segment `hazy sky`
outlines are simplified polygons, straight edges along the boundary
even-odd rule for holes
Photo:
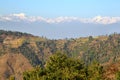
[[[17,13],[25,13],[30,16],[39,16],[51,18],[61,16],[68,16],[85,17],[92,17],[100,15],[103,16],[120,16],[120,0],[0,0],[0,15],[3,15]]]

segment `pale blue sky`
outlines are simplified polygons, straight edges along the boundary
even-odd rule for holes
[[[120,0],[0,0],[0,15],[3,15],[17,13],[21,13],[21,12],[26,14],[30,16],[39,16],[52,18],[53,17],[64,16],[68,16],[85,17],[93,17],[98,15],[105,16],[120,16]]]
[[[94,36],[110,34],[115,32],[120,33],[120,0],[0,0],[0,29],[7,30],[17,31],[30,33],[39,36],[44,36],[51,39],[70,38],[81,37],[90,36],[90,35]],[[51,24],[39,22],[30,22],[30,24],[25,20],[19,22],[15,22],[13,21],[18,21],[15,19],[19,19],[19,20],[24,19],[24,14],[26,14],[27,18],[28,21],[29,19],[29,17],[34,16],[37,18],[36,16],[40,16],[46,19],[50,18],[51,19],[56,18],[62,16],[74,17],[85,18],[89,18],[91,19],[90,22],[92,21],[94,22],[98,22],[98,24],[90,23],[82,23],[78,21],[75,21],[56,24]],[[106,23],[110,23],[112,22],[114,24],[110,24],[104,25],[106,24],[99,24],[99,22]],[[13,18],[8,15],[11,14],[15,14],[13,17]],[[15,15],[16,15],[23,18],[15,18]],[[9,19],[12,21],[5,21],[3,20],[8,20]],[[25,13],[21,15],[19,13]],[[6,15],[6,17],[3,16]],[[96,16],[98,16],[98,17],[94,17]]]

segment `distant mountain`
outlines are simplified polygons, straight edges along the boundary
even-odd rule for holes
[[[28,16],[23,13],[19,13],[21,14],[13,14],[4,16],[0,16],[0,29],[7,30],[17,31],[31,33],[38,36],[42,36],[46,37],[50,39],[57,39],[74,38],[92,36],[90,35],[95,36],[110,34],[115,32],[120,33],[120,17],[106,17],[98,16],[91,18],[86,18],[70,17],[66,17],[48,18],[44,18],[39,16],[37,17]]]
[[[118,64],[120,61],[120,34],[115,33],[110,35],[94,37],[91,36],[87,37],[76,38],[66,39],[51,40],[43,37],[40,37],[34,36],[30,34],[18,32],[6,31],[0,30],[0,72],[0,78],[4,80],[9,78],[12,74],[13,75],[15,76],[17,80],[21,80],[22,74],[23,71],[29,70],[36,66],[41,65],[43,68],[46,62],[52,54],[58,51],[65,53],[70,57],[77,58],[84,62],[85,62],[86,65],[88,65],[92,63],[90,62],[97,61],[107,69],[112,69],[117,68],[115,69],[119,70]],[[106,71],[106,74],[104,75],[108,75],[106,77],[111,79],[110,77],[114,78],[115,72],[117,71],[115,71],[112,73],[111,71],[109,75]],[[114,65],[115,67],[112,66]],[[108,66],[110,67],[107,67]]]

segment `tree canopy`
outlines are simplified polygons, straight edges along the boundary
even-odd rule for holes
[[[31,71],[24,72],[23,75],[23,79],[26,80],[101,80],[102,76],[101,75],[102,69],[102,65],[101,67],[98,63],[94,63],[89,66],[90,67],[85,66],[85,64],[78,59],[70,58],[66,55],[61,53],[55,53],[55,54],[51,56],[49,60],[47,62],[44,68],[38,67],[37,67]]]

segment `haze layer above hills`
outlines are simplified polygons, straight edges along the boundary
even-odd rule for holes
[[[107,17],[97,16],[92,18],[88,18],[70,17],[64,17],[50,18],[46,18],[38,16],[28,16],[23,13],[19,13],[21,14],[16,14],[4,15],[0,16],[0,29],[7,30],[17,31],[30,33],[39,36],[43,36],[51,39],[55,39],[72,38],[81,37],[90,36],[94,36],[110,34],[115,32],[120,33],[120,17]]]

